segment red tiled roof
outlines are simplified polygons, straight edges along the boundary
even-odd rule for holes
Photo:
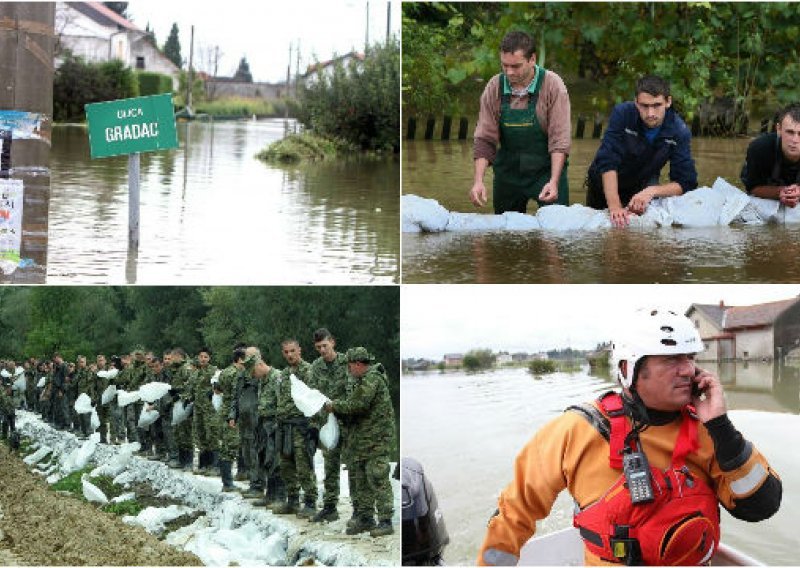
[[[726,309],[724,320],[724,329],[729,330],[739,328],[772,325],[780,314],[798,301],[797,297],[793,299],[778,301],[751,306],[734,307],[730,307]]]
[[[124,28],[135,31],[142,31],[141,29],[131,22],[99,2],[85,2],[84,4],[97,12],[107,19]]]

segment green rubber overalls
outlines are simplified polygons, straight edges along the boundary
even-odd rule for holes
[[[501,74],[499,83],[501,106],[499,123],[500,137],[500,146],[494,162],[493,202],[496,215],[507,211],[526,212],[529,199],[536,199],[539,206],[548,205],[539,201],[538,197],[544,185],[549,181],[551,174],[551,166],[547,134],[540,126],[535,110],[545,73],[545,68],[536,66],[536,78],[529,88],[529,99],[527,109],[512,109],[510,105],[511,95],[511,88],[505,75]],[[557,204],[569,205],[567,173],[568,164],[566,161],[559,180]]]

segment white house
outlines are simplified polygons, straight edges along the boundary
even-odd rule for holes
[[[130,68],[155,72],[171,76],[174,90],[178,90],[180,69],[151,43],[145,31],[99,2],[58,2],[56,6],[55,31],[57,38],[57,53],[55,63],[57,68],[63,61],[63,53],[67,50],[89,62],[104,62],[116,59],[122,61]]]
[[[335,68],[337,64],[341,63],[346,70],[351,63],[355,61],[357,65],[361,65],[365,59],[365,54],[353,51],[344,55],[336,57],[333,59],[320,62],[308,66],[305,74],[301,75],[301,80],[308,85],[312,85],[319,79],[320,75],[324,76],[328,78],[332,77]]]

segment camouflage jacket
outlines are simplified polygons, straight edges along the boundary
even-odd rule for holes
[[[198,367],[193,376],[192,383],[193,399],[195,403],[194,409],[196,413],[209,414],[214,413],[212,402],[212,390],[211,379],[217,371],[217,367],[210,364],[203,368]]]
[[[192,396],[193,373],[186,361],[178,363],[171,363],[169,367],[169,381],[178,396],[187,401]]]
[[[310,376],[311,364],[302,360],[295,366],[291,366],[286,368],[280,372],[280,376],[275,379],[275,388],[268,388],[265,403],[265,408],[275,408],[275,417],[277,421],[282,422],[297,419],[304,419],[305,417],[301,411],[297,408],[291,395],[291,385],[290,376],[293,374],[307,385],[309,384]]]
[[[308,385],[312,388],[319,390],[329,398],[334,399],[344,398],[347,393],[348,369],[347,357],[341,353],[336,353],[336,357],[333,362],[328,363],[321,357],[317,358],[311,365],[310,378]]]
[[[77,388],[78,394],[87,394],[93,402],[96,401],[98,394],[96,391],[92,373],[87,366],[82,368],[76,368],[74,378]]]
[[[260,387],[258,403],[258,412],[259,416],[267,420],[273,421],[277,420],[277,410],[278,390],[282,380],[282,372],[273,368],[262,381]]]
[[[219,410],[219,414],[226,420],[237,419],[233,412],[233,400],[235,396],[238,378],[242,371],[234,365],[230,365],[223,370],[214,391],[222,394],[222,404]]]
[[[142,361],[141,363],[133,362],[129,368],[131,371],[127,390],[132,391],[138,390],[140,386],[141,386],[147,382],[147,376],[149,373],[147,366]]]
[[[354,386],[346,398],[332,400],[334,415],[343,415],[348,418],[347,435],[344,439],[343,451],[348,458],[356,461],[365,460],[375,456],[389,457],[394,439],[394,412],[389,391],[387,378],[382,364],[377,364],[370,367],[361,379],[354,379]]]

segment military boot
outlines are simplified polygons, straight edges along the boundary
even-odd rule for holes
[[[298,497],[291,497],[283,503],[279,507],[275,507],[272,511],[274,514],[279,515],[292,514],[297,513],[298,509]]]
[[[379,522],[376,527],[370,530],[370,535],[373,537],[387,536],[388,535],[394,534],[394,531],[392,523],[390,519],[384,519]]]
[[[354,517],[347,523],[346,534],[353,535],[372,530],[375,526],[374,520],[371,516],[359,514],[357,517],[354,513]]]
[[[304,505],[297,513],[297,517],[300,518],[311,519],[316,516],[316,512],[317,513],[315,500],[307,498],[306,497]]]
[[[234,486],[231,471],[232,463],[228,460],[219,460],[219,468],[223,486],[222,491],[225,492],[231,492],[236,490],[236,487]]]
[[[339,519],[339,515],[335,506],[331,505],[326,505],[311,519],[311,523],[312,522],[334,521]]]

